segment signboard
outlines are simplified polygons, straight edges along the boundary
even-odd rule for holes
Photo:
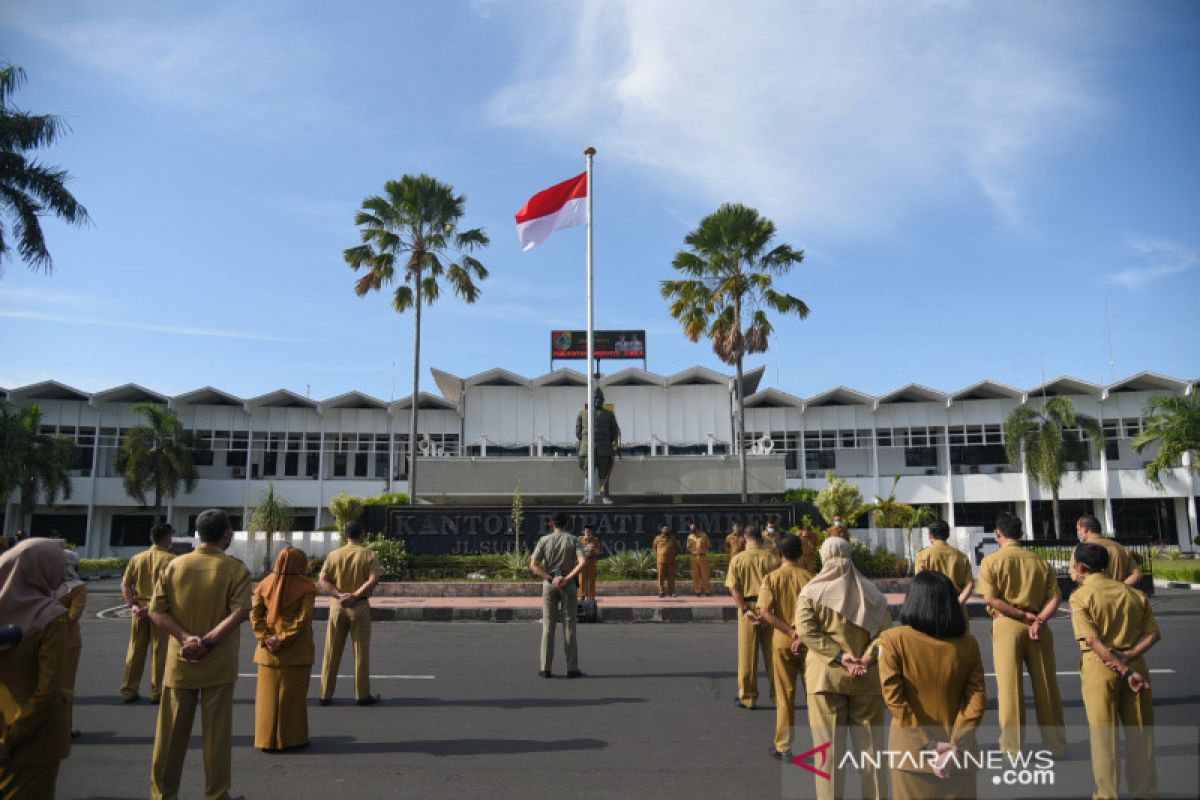
[[[601,331],[597,330],[593,332],[595,359],[646,359],[645,330]],[[587,331],[551,331],[551,360],[587,359]]]
[[[672,533],[683,543],[690,523],[696,521],[712,540],[714,552],[724,552],[724,540],[734,522],[761,525],[771,522],[783,530],[795,524],[797,507],[789,504],[680,506],[661,504],[657,505],[630,505],[564,509],[571,519],[571,532],[581,536],[584,525],[594,525],[605,555],[626,550],[649,548],[662,522],[670,525]],[[385,532],[388,537],[403,540],[408,551],[415,554],[444,555],[484,554],[511,552],[515,546],[510,507],[506,506],[367,506],[364,522],[368,530]],[[523,547],[531,550],[539,537],[550,532],[550,518],[561,509],[554,507],[526,508],[521,535]]]

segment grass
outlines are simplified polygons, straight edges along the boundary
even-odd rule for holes
[[[1166,560],[1154,559],[1153,564],[1153,576],[1158,579],[1191,583],[1200,583],[1200,559],[1184,559]]]

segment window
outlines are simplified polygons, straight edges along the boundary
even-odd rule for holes
[[[344,452],[337,452],[334,454],[333,467],[333,475],[336,477],[344,477],[347,475],[348,461],[348,454]]]
[[[389,461],[389,454],[386,452],[376,452],[375,459],[374,477],[381,478],[386,478],[388,473]]]
[[[299,473],[299,452],[287,452],[285,456],[284,475],[288,477],[296,477]]]
[[[277,472],[278,453],[274,452],[268,452],[264,454],[263,467],[263,474],[268,477],[276,476]]]
[[[317,477],[319,469],[320,457],[320,452],[310,451],[305,454],[305,476],[312,478]]]
[[[905,466],[910,467],[937,467],[938,463],[936,447],[913,447],[905,449]]]
[[[109,545],[115,547],[145,547],[150,545],[150,529],[154,522],[154,516],[148,515],[114,514],[111,520]]]
[[[369,454],[365,452],[358,452],[354,454],[354,477],[366,477],[368,470],[368,462]]]
[[[229,450],[225,456],[225,465],[228,467],[246,467],[247,453],[245,450]]]
[[[832,470],[836,469],[836,452],[831,450],[817,450],[813,451],[806,451],[805,456],[806,469],[812,471],[819,471]]]
[[[1121,459],[1119,443],[1116,439],[1105,439],[1105,455],[1107,460],[1113,461]]]

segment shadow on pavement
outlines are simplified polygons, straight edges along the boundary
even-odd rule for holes
[[[380,705],[415,708],[424,707],[436,708],[449,707],[481,707],[511,709],[536,708],[558,708],[587,707],[648,702],[646,698],[628,697],[610,697],[606,698],[511,698],[447,700],[435,698],[385,698]]]
[[[551,740],[507,739],[459,739],[382,742],[361,741],[352,737],[313,737],[311,746],[305,752],[355,755],[370,754],[422,753],[435,756],[457,756],[508,755],[539,752],[561,752],[603,749],[609,747],[605,740],[586,738]]]

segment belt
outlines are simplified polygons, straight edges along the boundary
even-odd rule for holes
[[[745,602],[757,602],[757,596],[744,596],[744,598],[743,598]]]

